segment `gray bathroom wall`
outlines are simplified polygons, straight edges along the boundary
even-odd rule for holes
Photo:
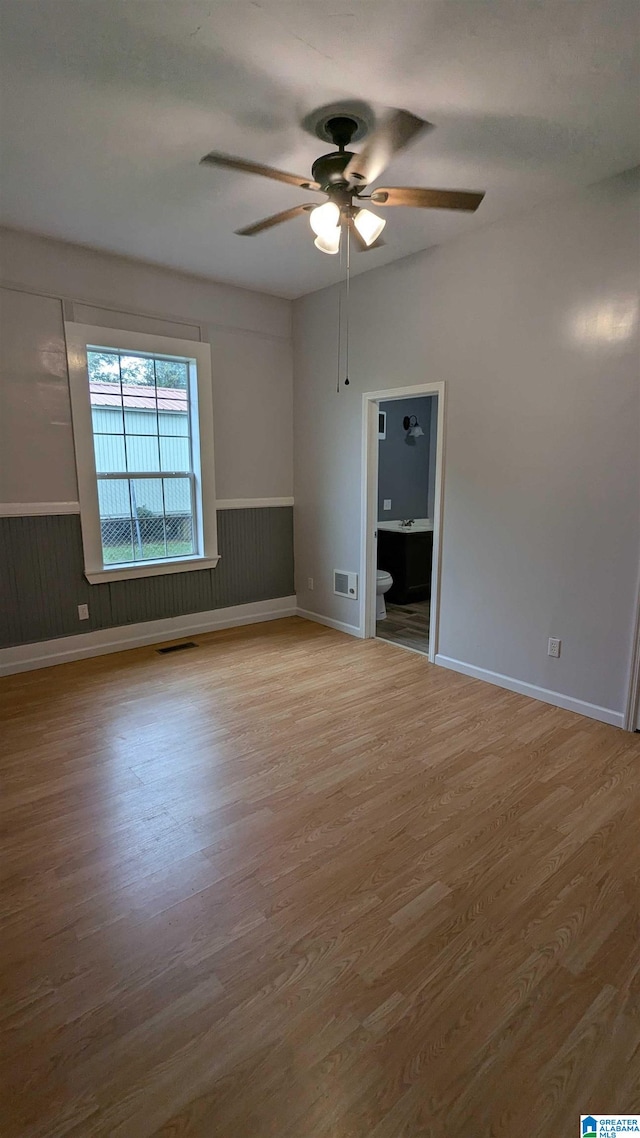
[[[292,595],[294,591],[293,574],[293,507],[226,509],[218,512],[220,561],[215,569],[171,574],[90,586],[84,576],[80,515],[0,517],[0,648],[118,626]],[[89,620],[79,621],[77,605],[85,603],[89,605]]]
[[[378,504],[378,519],[383,520],[429,517],[429,490],[432,395],[410,399],[386,401],[380,404],[380,410],[386,412],[386,439],[379,441]],[[408,439],[403,426],[404,416],[416,416],[424,433],[422,437]],[[384,499],[391,499],[391,510],[383,510]]]
[[[438,395],[431,396],[431,413],[429,443],[428,501],[427,518],[434,519],[435,503],[436,467],[437,447],[438,415]]]

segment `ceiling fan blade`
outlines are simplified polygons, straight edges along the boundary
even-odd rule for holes
[[[351,159],[344,172],[345,179],[352,185],[362,185],[369,184],[377,179],[397,152],[405,148],[419,135],[432,127],[430,123],[404,110],[396,110],[379,126],[365,143],[362,150]]]
[[[282,223],[292,219],[305,212],[308,212],[314,208],[314,205],[301,204],[268,217],[241,229],[235,231],[236,235],[247,236],[254,235]]]
[[[424,208],[459,210],[473,212],[477,209],[485,196],[483,192],[474,192],[420,188],[416,187],[392,187],[376,189],[371,194],[371,200],[374,204],[382,206],[402,206]]]
[[[352,218],[347,220],[347,224],[354,242],[355,249],[359,252],[365,252],[374,250],[382,247],[386,245],[386,241],[380,236],[372,244],[367,245],[357,229]]]
[[[200,160],[200,165],[211,165],[240,171],[246,173],[258,175],[306,189],[313,190],[319,190],[320,186],[311,179],[276,169],[259,163],[248,161],[232,156],[216,152],[210,152]]]

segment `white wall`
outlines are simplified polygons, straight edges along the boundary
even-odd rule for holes
[[[361,392],[439,380],[447,381],[447,411],[440,654],[616,711],[625,706],[640,533],[638,322],[638,172],[618,177],[516,219],[489,226],[471,236],[358,277],[352,281],[350,388],[335,392],[336,288],[309,295],[294,304],[296,563],[297,591],[302,607],[354,626],[358,623],[357,603],[331,594],[332,568],[358,570],[360,562],[360,488]],[[562,638],[562,656],[558,661],[547,657],[547,637]],[[314,577],[315,592],[306,591],[307,576]]]
[[[80,247],[9,230],[0,230],[1,327],[0,346],[0,503],[69,502],[77,500],[77,493],[62,318],[110,327],[129,328],[192,339],[211,342],[214,397],[217,496],[221,499],[290,497],[292,493],[292,387],[291,302]]]

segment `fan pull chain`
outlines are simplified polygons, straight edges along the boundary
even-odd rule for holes
[[[342,333],[342,280],[339,285],[338,302],[338,331],[337,342],[336,391],[340,395],[340,375],[341,355]],[[339,254],[341,266],[342,267],[343,256],[342,241],[341,241]]]
[[[347,224],[345,228],[345,241],[340,243],[340,253],[341,265],[343,261],[343,245],[346,244],[346,255],[344,259],[345,269],[345,290],[341,282],[339,288],[338,337],[337,354],[337,384],[336,388],[338,395],[340,391],[341,361],[343,337],[343,309],[344,311],[345,370],[344,386],[349,386],[349,326],[350,292],[350,228]],[[343,305],[343,291],[346,295]]]
[[[345,332],[346,337],[345,354],[345,376],[344,385],[348,387],[350,383],[349,376],[349,330],[350,308],[350,248],[351,230],[349,224],[346,229],[346,309]]]

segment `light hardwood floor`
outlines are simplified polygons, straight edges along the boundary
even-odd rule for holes
[[[640,1112],[640,946],[638,919],[640,872],[640,738],[429,665],[426,659],[378,640],[362,642],[294,618],[200,637],[199,649],[162,657],[147,648],[0,680],[2,727],[3,930],[0,945],[4,1138],[346,1138],[574,1138],[580,1112]]]

